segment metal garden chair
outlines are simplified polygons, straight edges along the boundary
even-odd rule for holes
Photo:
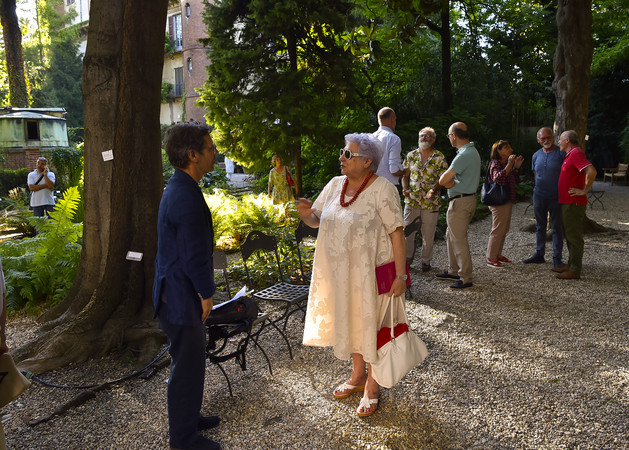
[[[249,285],[252,285],[248,263],[251,264],[250,259],[253,254],[259,251],[272,253],[275,259],[278,268],[279,276],[279,281],[274,284],[259,291],[254,292],[253,295],[256,299],[272,302],[278,302],[283,303],[283,307],[280,317],[270,321],[284,338],[288,346],[290,356],[292,360],[292,349],[285,333],[288,320],[290,316],[298,312],[306,313],[306,301],[308,297],[309,285],[301,285],[288,283],[284,281],[284,275],[281,267],[277,244],[277,239],[273,236],[267,235],[259,231],[255,230],[250,232],[241,246],[241,252],[246,273]],[[283,327],[276,326],[283,321]]]
[[[313,228],[307,225],[301,220],[295,230],[295,237],[298,257],[302,279],[304,283],[310,282],[311,276],[310,272],[306,273],[304,269],[300,245],[304,238],[308,237],[312,237],[316,239],[318,234],[318,228]]]
[[[222,323],[214,321],[211,313],[206,322],[208,333],[208,340],[206,348],[206,354],[211,363],[217,366],[223,374],[228,384],[229,394],[233,396],[231,382],[225,370],[221,364],[231,359],[235,360],[242,370],[246,370],[246,354],[249,342],[253,342],[265,358],[272,376],[272,366],[269,358],[259,342],[260,335],[267,325],[269,318],[268,313],[261,312],[258,307],[257,317],[251,320],[236,320]],[[213,257],[214,271],[219,270],[223,272],[228,298],[231,298],[231,290],[229,284],[229,276],[226,256],[224,252],[214,252]],[[214,306],[213,311],[220,307],[222,303]]]

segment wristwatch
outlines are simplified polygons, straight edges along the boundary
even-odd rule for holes
[[[408,277],[405,273],[404,275],[396,275],[396,279],[400,279],[404,281],[406,281]]]

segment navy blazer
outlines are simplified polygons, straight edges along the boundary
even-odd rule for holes
[[[158,248],[155,264],[155,275],[153,291],[153,300],[156,318],[163,307],[167,308],[168,322],[179,325],[195,325],[201,322],[202,311],[201,298],[206,299],[213,296],[215,291],[213,264],[213,227],[211,214],[200,188],[193,178],[183,171],[176,169],[174,175],[170,178],[161,200],[158,217]],[[162,303],[162,293],[166,294],[167,304]]]

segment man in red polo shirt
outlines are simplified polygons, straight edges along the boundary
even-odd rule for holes
[[[590,189],[596,177],[597,171],[587,159],[584,153],[579,146],[578,134],[573,130],[567,130],[562,133],[559,140],[560,151],[566,154],[563,163],[558,183],[558,201],[561,205],[564,230],[569,252],[568,264],[561,267],[557,277],[561,279],[580,279],[584,247],[583,230],[583,224],[586,213],[587,202],[587,193]]]

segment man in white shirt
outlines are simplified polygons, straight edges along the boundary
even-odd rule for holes
[[[54,209],[55,202],[53,195],[53,191],[56,179],[54,173],[50,171],[47,166],[47,159],[43,157],[38,157],[36,169],[28,174],[27,180],[29,188],[31,192],[31,199],[30,204],[33,209],[34,216],[39,217],[46,215]]]
[[[404,168],[401,157],[401,139],[394,133],[396,126],[396,116],[395,111],[388,107],[384,107],[378,113],[379,129],[372,134],[376,137],[381,144],[382,155],[376,174],[385,178],[395,185],[398,185],[400,177],[404,174]]]

